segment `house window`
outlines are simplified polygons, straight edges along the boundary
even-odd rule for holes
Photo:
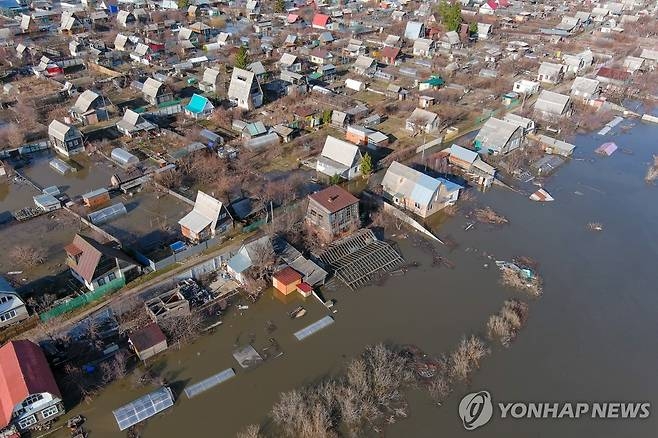
[[[59,412],[59,409],[57,405],[55,405],[47,408],[41,411],[41,415],[43,419],[46,419],[51,417],[55,415]]]
[[[27,407],[32,404],[44,398],[42,394],[34,394],[29,396],[22,402],[22,407]]]
[[[0,303],[5,303],[9,301],[13,300],[13,296],[3,296],[1,297],[0,298]]]
[[[106,284],[104,283],[106,283],[104,278],[99,278],[97,282],[99,286],[102,286]]]
[[[5,313],[1,315],[0,316],[0,322],[3,322],[11,319],[15,317],[16,317],[16,312],[15,310],[11,310],[11,311]]]
[[[418,202],[414,202],[414,204],[415,208],[420,209],[420,204]]]
[[[19,428],[24,429],[28,428],[33,425],[37,423],[37,420],[34,414],[30,416],[23,419],[18,422]]]
[[[114,272],[110,272],[108,276],[108,280],[110,281],[114,281],[112,280],[116,279],[116,274]]]

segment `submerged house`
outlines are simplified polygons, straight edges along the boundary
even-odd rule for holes
[[[263,102],[263,93],[260,85],[254,73],[249,71],[238,68],[234,68],[232,74],[231,80],[228,91],[228,99],[242,109],[249,110],[262,106]]]
[[[524,132],[523,128],[516,124],[492,117],[487,120],[478,133],[474,140],[474,148],[481,153],[487,153],[495,155],[508,153],[520,147],[523,141],[524,136]]]
[[[361,174],[360,167],[362,159],[362,155],[358,146],[346,141],[341,140],[331,136],[327,136],[322,152],[317,162],[316,167],[317,172],[332,177],[336,175],[348,180],[353,179]]]
[[[166,337],[156,322],[151,324],[130,334],[128,341],[130,347],[141,361],[145,361],[168,348]]]
[[[232,218],[225,207],[222,202],[199,190],[197,196],[193,210],[183,217],[179,222],[182,235],[194,242],[198,242],[210,239],[216,236],[217,233],[222,234],[231,229],[233,224]]]
[[[328,240],[330,240],[343,233],[350,230],[355,230],[360,227],[359,208],[359,200],[346,190],[341,187],[333,184],[332,186],[310,195],[305,219],[307,224],[311,225],[313,229],[321,234]]]
[[[118,289],[124,286],[126,282],[126,274],[139,266],[135,261],[122,251],[107,244],[101,243],[92,238],[76,234],[72,243],[66,246],[67,263],[73,276],[90,291],[95,291],[101,289]]]
[[[25,303],[5,278],[0,277],[0,329],[13,324],[18,323],[28,318],[29,316]]]
[[[387,170],[382,182],[382,186],[384,198],[396,205],[421,217],[426,218],[446,207],[455,203],[459,197],[459,193],[462,187],[442,178],[434,178],[396,161],[395,160]]]
[[[65,411],[61,394],[43,351],[38,345],[28,340],[15,340],[9,342],[0,348],[0,429],[13,424],[20,430],[26,430],[39,424],[53,420],[62,415]]]
[[[48,134],[51,144],[56,152],[68,157],[75,155],[84,151],[84,146],[81,132],[73,126],[61,122],[57,120],[53,120],[48,127]]]
[[[496,172],[495,168],[482,160],[478,152],[453,144],[449,150],[448,160],[450,164],[459,168],[483,187],[487,187],[491,186],[494,180]]]

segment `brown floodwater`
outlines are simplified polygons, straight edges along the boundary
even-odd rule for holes
[[[534,203],[525,196],[499,188],[477,196],[479,205],[489,205],[510,219],[510,225],[502,227],[478,225],[464,232],[467,220],[461,215],[441,223],[437,232],[453,237],[460,244],[455,250],[440,249],[456,265],[454,269],[432,267],[428,254],[415,245],[413,236],[398,239],[400,249],[407,262],[418,261],[421,266],[402,276],[355,292],[339,287],[325,289],[325,296],[337,299],[335,324],[302,341],[297,341],[291,333],[325,315],[328,311],[312,298],[303,303],[310,311],[303,319],[289,320],[287,312],[302,302],[301,297],[285,303],[269,295],[243,313],[230,314],[215,332],[180,350],[173,350],[154,363],[180,396],[174,408],[148,421],[143,430],[143,437],[232,437],[249,422],[267,426],[267,412],[280,393],[341,371],[345,363],[370,343],[415,344],[430,353],[438,355],[453,348],[463,334],[483,334],[486,321],[510,297],[519,297],[530,302],[529,322],[509,349],[495,348],[467,387],[459,387],[441,407],[434,405],[422,391],[410,391],[410,417],[387,428],[386,437],[485,436],[608,437],[631,436],[655,436],[658,426],[655,414],[645,420],[495,420],[474,432],[465,431],[457,414],[458,402],[467,391],[488,389],[496,401],[651,401],[656,407],[658,387],[654,369],[658,368],[658,291],[655,265],[658,247],[658,188],[644,184],[643,176],[652,155],[658,153],[657,126],[640,125],[628,132],[605,137],[590,135],[578,137],[575,159],[565,165],[544,186],[557,199],[551,203]],[[86,414],[92,437],[121,437],[111,411],[150,390],[133,390],[129,382],[119,382],[106,390],[91,404],[78,406],[74,411]],[[538,260],[545,283],[544,295],[536,300],[501,287],[492,259],[505,259],[524,254]],[[265,346],[273,336],[286,354],[249,370],[241,370],[231,355],[232,349],[250,342],[258,348]],[[237,376],[189,401],[180,389],[229,367],[235,368]],[[612,140],[634,153],[617,152],[607,159],[596,156],[592,150],[602,142]],[[604,231],[596,233],[585,228],[591,220],[603,223]],[[265,330],[268,319],[278,327],[271,335]]]

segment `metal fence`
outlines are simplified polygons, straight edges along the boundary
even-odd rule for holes
[[[78,296],[64,303],[58,305],[45,312],[39,314],[39,318],[43,321],[47,321],[84,306],[89,303],[96,301],[122,288],[125,284],[125,278],[117,278],[102,286],[100,286],[95,290]]]

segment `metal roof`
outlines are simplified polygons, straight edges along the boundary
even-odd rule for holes
[[[562,114],[570,101],[570,97],[568,96],[557,93],[547,90],[543,90],[535,103],[535,110],[541,111],[558,115]]]
[[[174,404],[174,397],[170,388],[165,386],[158,389],[136,400],[113,411],[114,416],[121,431],[141,422],[173,406]]]
[[[300,341],[322,329],[327,327],[334,323],[334,319],[330,316],[327,315],[321,319],[306,327],[294,333],[294,336]]]
[[[97,93],[90,90],[86,90],[80,94],[73,107],[81,113],[86,113],[91,107],[96,99],[101,96]]]
[[[209,225],[213,231],[215,228],[223,205],[222,202],[201,191],[198,191],[196,201],[192,211],[185,216],[178,222],[181,226],[191,230],[193,233],[199,233]]]
[[[512,136],[517,130],[522,128],[516,124],[492,117],[485,122],[475,138],[475,141],[481,142],[484,148],[495,150],[502,150]]]
[[[146,95],[150,97],[156,97],[159,91],[163,84],[159,81],[152,78],[147,78],[143,85],[142,92]]]
[[[67,136],[70,132],[69,131],[73,130],[72,134],[77,133],[77,129],[58,120],[54,120],[49,124],[48,131],[48,135],[53,137],[61,141],[65,141]],[[68,136],[71,137],[72,135]]]
[[[200,114],[204,112],[209,104],[211,108],[214,108],[210,102],[206,97],[197,94],[193,94],[193,95],[185,109],[196,114]]]
[[[362,157],[358,146],[351,143],[331,136],[327,136],[321,155],[321,157],[328,158],[338,163],[350,168],[357,164],[358,160]]]
[[[477,152],[470,150],[458,145],[454,144],[450,148],[450,153],[451,157],[470,163],[474,163],[479,156]]]
[[[236,375],[232,368],[228,368],[228,369],[207,378],[199,382],[186,387],[184,391],[188,398],[191,398],[216,386],[230,379]]]
[[[250,91],[255,80],[255,74],[252,72],[238,68],[234,68],[232,74],[231,80],[228,91],[228,95],[229,99],[233,99],[248,100],[250,96]]]

